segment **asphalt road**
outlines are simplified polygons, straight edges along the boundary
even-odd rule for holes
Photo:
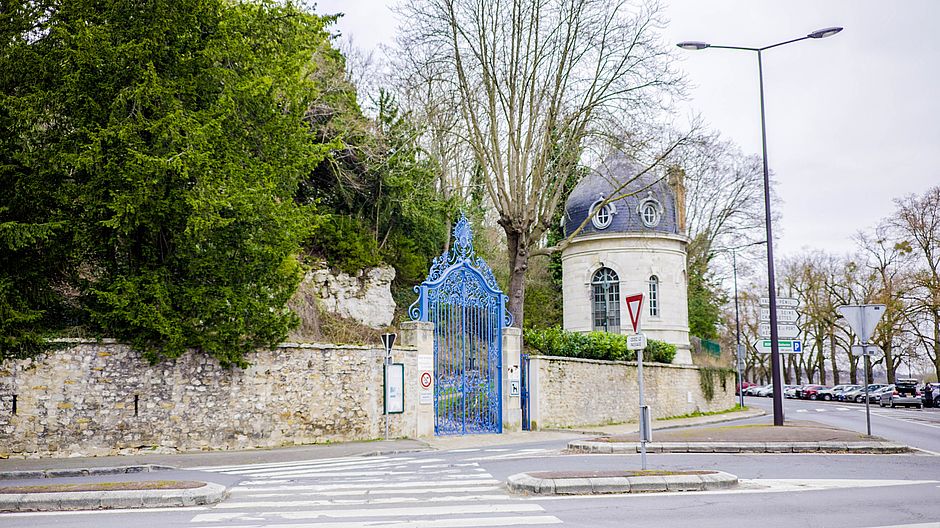
[[[927,454],[905,455],[844,455],[650,454],[650,465],[657,469],[721,469],[744,478],[743,489],[724,492],[626,495],[595,497],[521,497],[508,494],[501,484],[508,475],[525,471],[546,470],[639,468],[638,455],[563,455],[561,441],[534,444],[364,457],[350,457],[216,467],[161,473],[156,478],[198,478],[232,485],[230,498],[215,507],[166,510],[43,514],[0,514],[0,525],[6,528],[61,527],[87,528],[145,526],[205,528],[468,528],[490,526],[657,527],[724,528],[748,524],[764,528],[816,526],[855,528],[919,525],[940,526],[940,457]]]
[[[881,408],[876,404],[871,405],[871,434],[877,436],[931,452],[940,453],[940,409],[932,408],[919,410],[911,408]],[[784,399],[784,412],[785,420],[809,420],[864,433],[866,432],[865,404]],[[746,397],[746,406],[765,409],[770,416],[773,412],[772,398]],[[750,422],[765,422],[772,421],[771,416],[750,420]]]

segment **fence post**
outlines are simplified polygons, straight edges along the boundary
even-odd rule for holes
[[[411,380],[406,380],[406,385],[412,387],[417,397],[415,404],[416,412],[416,426],[415,437],[429,437],[434,435],[434,425],[435,421],[433,400],[435,375],[434,368],[434,323],[422,321],[407,321],[401,323],[399,327],[402,345],[415,346],[417,350],[417,375]],[[431,382],[429,389],[421,386],[421,374],[430,370]],[[429,399],[427,397],[422,401],[422,393],[431,395]]]
[[[513,327],[504,327],[502,331],[502,422],[504,431],[521,431],[522,416],[521,403],[521,385],[520,372],[522,341],[522,329]]]

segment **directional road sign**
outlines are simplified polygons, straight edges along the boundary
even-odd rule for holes
[[[840,314],[844,318],[860,341],[864,344],[869,342],[876,326],[885,312],[886,306],[882,304],[868,304],[866,305],[847,305],[838,307],[837,310]]]
[[[786,298],[776,297],[776,303],[778,308],[782,308],[786,307],[791,308],[795,308],[799,306],[799,300],[794,298]],[[769,307],[770,303],[769,297],[760,297],[760,305]]]
[[[800,328],[793,324],[777,324],[777,335],[778,339],[796,338],[800,336]],[[772,337],[770,332],[771,328],[769,323],[760,323],[758,329],[759,336],[768,338]]]
[[[778,348],[780,354],[798,354],[802,353],[802,342],[799,340],[778,340]],[[754,345],[757,349],[759,353],[771,353],[771,340],[767,339],[765,340],[757,340]]]
[[[790,308],[777,308],[777,323],[794,323],[798,321],[799,317],[797,310]],[[760,322],[770,322],[770,308],[760,308]]]

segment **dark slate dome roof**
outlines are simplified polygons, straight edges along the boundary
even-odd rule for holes
[[[653,168],[634,180],[616,194],[634,193],[632,195],[612,202],[613,216],[609,226],[600,230],[590,220],[578,236],[585,236],[594,234],[654,232],[678,234],[675,192],[667,182],[661,169]],[[590,213],[593,206],[603,199],[611,196],[620,185],[637,175],[642,169],[638,164],[621,154],[614,154],[606,159],[601,166],[584,177],[571,192],[565,205],[565,212],[563,220],[565,236],[573,232]],[[644,223],[639,212],[641,203],[651,203],[657,203],[660,214],[659,223],[651,227]]]

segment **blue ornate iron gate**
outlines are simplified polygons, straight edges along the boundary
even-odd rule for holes
[[[446,435],[486,433],[500,433],[502,429],[501,384],[502,328],[511,325],[511,315],[504,309],[507,298],[499,289],[491,270],[482,258],[475,256],[472,229],[466,217],[462,215],[453,229],[453,241],[451,249],[435,259],[427,279],[414,290],[420,295],[409,311],[411,319],[434,322],[435,435]]]

